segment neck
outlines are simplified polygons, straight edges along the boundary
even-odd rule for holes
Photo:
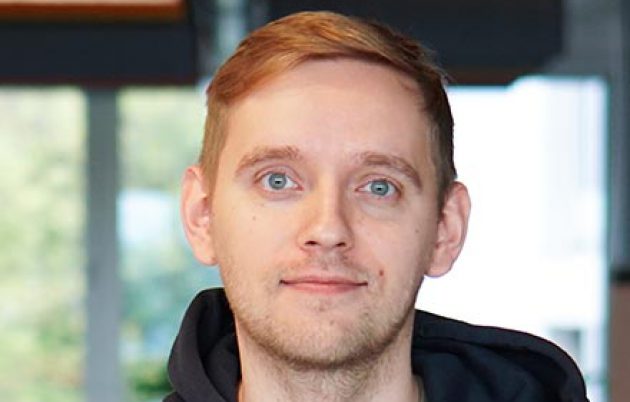
[[[257,344],[237,327],[242,373],[242,381],[239,387],[239,402],[291,401],[358,402],[375,402],[379,401],[398,402],[418,402],[419,391],[411,369],[411,343],[413,320],[412,313],[395,340],[379,355],[365,361],[354,362],[344,366],[331,369],[297,367],[268,354],[264,348]]]

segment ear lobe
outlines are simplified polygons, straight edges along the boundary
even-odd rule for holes
[[[438,230],[436,242],[431,265],[425,274],[432,277],[439,277],[449,272],[453,264],[458,257],[462,249],[466,237],[471,206],[467,188],[461,182],[455,182],[451,187],[445,200],[438,224]]]
[[[187,168],[183,177],[180,209],[182,222],[186,236],[195,256],[202,264],[209,265],[216,265],[216,260],[215,252],[211,230],[212,223],[211,204],[211,200],[207,190],[205,179],[199,165],[194,165]]]

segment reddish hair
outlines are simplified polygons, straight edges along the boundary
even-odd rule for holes
[[[233,55],[219,68],[207,90],[208,108],[203,145],[199,160],[201,168],[208,181],[210,192],[214,189],[219,158],[227,137],[225,126],[229,106],[249,93],[256,87],[306,61],[322,59],[346,58],[362,60],[388,66],[413,79],[419,86],[424,111],[428,114],[432,124],[430,137],[432,159],[436,172],[440,207],[456,175],[453,159],[453,119],[444,86],[445,76],[432,60],[427,50],[417,42],[381,24],[328,12],[301,12],[272,22],[253,32],[241,42]]]

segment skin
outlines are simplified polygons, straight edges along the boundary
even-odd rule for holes
[[[227,295],[234,313],[243,375],[239,393],[240,401],[418,401],[418,392],[409,360],[415,298],[424,275],[439,276],[449,271],[464,242],[470,206],[467,190],[461,183],[455,183],[449,191],[442,211],[438,211],[436,176],[430,156],[429,136],[430,122],[422,110],[416,83],[390,68],[362,61],[342,59],[307,62],[257,88],[231,107],[228,118],[228,138],[222,152],[212,199],[199,166],[191,166],[185,174],[182,197],[182,216],[187,236],[197,258],[207,265],[219,264]]]

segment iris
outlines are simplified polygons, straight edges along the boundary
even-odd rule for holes
[[[377,195],[381,196],[385,196],[389,194],[392,186],[390,183],[385,180],[376,180],[372,182],[371,182],[369,187],[371,192]]]
[[[268,183],[271,188],[278,190],[285,188],[286,185],[288,180],[286,175],[282,173],[273,173],[268,175]]]

